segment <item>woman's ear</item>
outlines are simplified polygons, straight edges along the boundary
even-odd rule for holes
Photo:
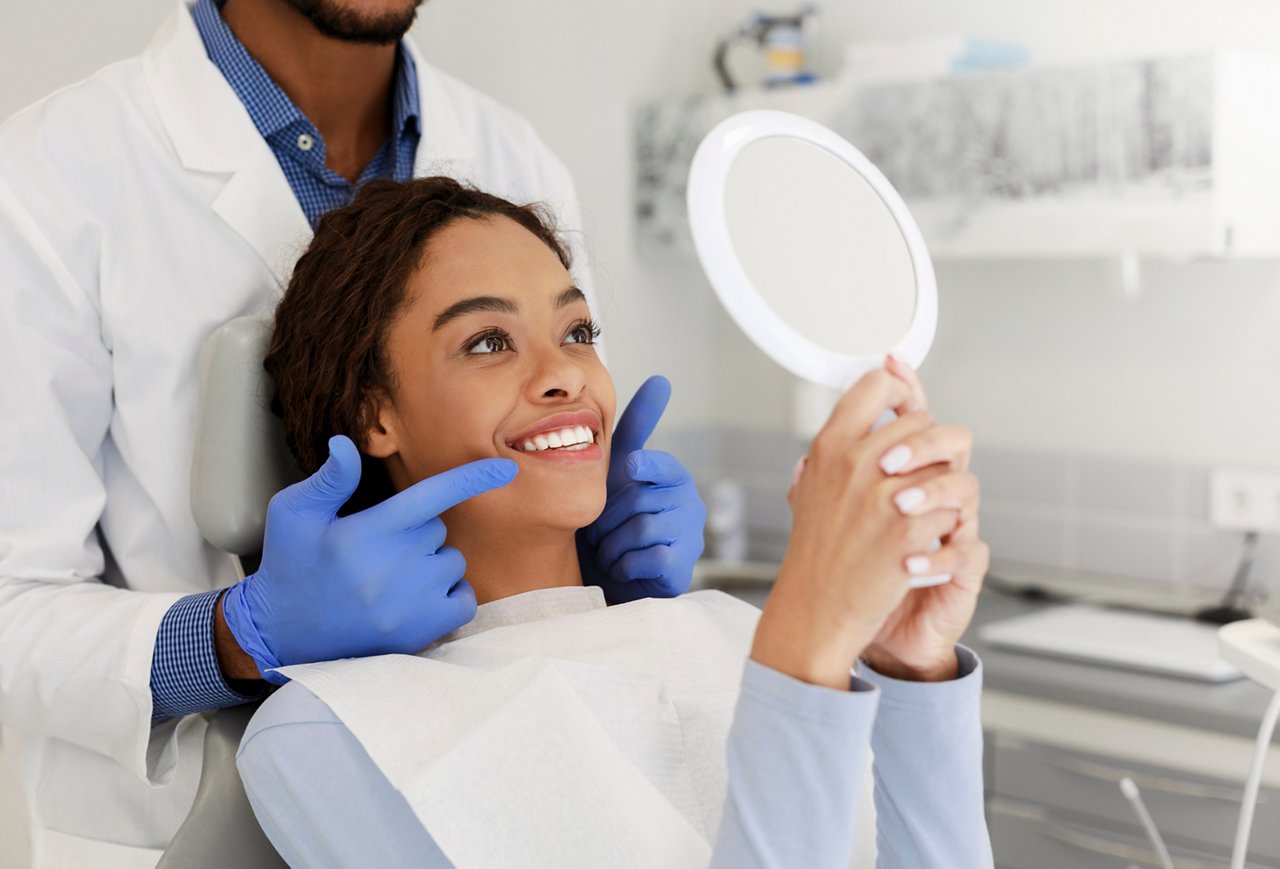
[[[361,451],[374,458],[385,459],[399,453],[398,423],[391,402],[381,396],[367,398],[360,413],[362,441]]]

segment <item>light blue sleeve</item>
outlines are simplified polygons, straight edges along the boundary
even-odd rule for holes
[[[977,715],[980,680],[974,656],[962,650],[960,663],[972,662],[973,670],[954,682],[926,686],[896,682],[868,672],[868,681],[854,678],[849,692],[809,685],[748,660],[733,726],[728,739],[729,787],[713,860],[713,867],[847,867],[853,846],[854,822],[869,743],[875,742],[879,862],[882,867],[991,866],[990,848],[982,815],[981,730]],[[249,724],[238,754],[238,765],[256,815],[269,839],[291,866],[324,867],[408,865],[442,867],[451,865],[401,796],[374,765],[361,745],[325,704],[294,681],[272,696]]]
[[[981,674],[977,658],[968,649],[958,648],[959,677],[946,683],[911,683],[890,679],[863,667],[864,680],[854,677],[848,693],[810,685],[749,661],[744,675],[743,690],[728,741],[729,787],[713,865],[717,867],[848,867],[854,847],[855,821],[869,741],[874,752],[878,866],[888,869],[929,869],[961,866],[972,869],[992,866],[991,849],[983,812],[982,737],[979,709]]]
[[[861,788],[879,693],[870,684],[854,678],[849,692],[808,684],[748,659],[734,719],[727,741],[728,789],[712,862],[713,869],[751,869],[755,867],[831,867],[848,868],[853,850],[857,799]]]
[[[880,689],[880,707],[872,735],[874,762],[878,865],[882,867],[964,867],[974,869],[994,866],[984,811],[982,758],[983,738],[980,710],[982,671],[979,659],[966,647],[957,647],[959,674],[955,680],[937,683],[904,682],[881,675],[862,664],[861,675]]]
[[[249,723],[237,754],[237,764],[255,815],[272,844],[291,867],[428,867],[448,867],[452,865],[417,819],[406,800],[379,771],[361,745],[324,702],[296,682],[289,683],[267,700]]]

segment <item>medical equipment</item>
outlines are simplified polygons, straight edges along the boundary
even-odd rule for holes
[[[223,709],[212,717],[204,739],[203,770],[194,803],[186,820],[174,836],[157,865],[157,869],[207,869],[214,866],[231,866],[240,869],[283,869],[285,864],[260,828],[245,794],[235,762],[235,755],[243,733],[258,704]]]
[[[1276,692],[1265,713],[1258,733],[1252,767],[1248,778],[1232,855],[1232,869],[1243,869],[1265,759],[1280,712],[1280,628],[1264,619],[1250,619],[1226,625],[1218,630],[1219,648],[1223,657],[1240,668],[1249,678]]]
[[[815,4],[807,4],[791,15],[772,15],[757,13],[744,25],[718,42],[713,57],[713,65],[724,90],[732,94],[739,86],[729,70],[727,60],[730,49],[741,41],[754,41],[764,54],[766,86],[773,87],[811,83],[816,79],[806,68],[806,39],[818,10]]]
[[[203,536],[253,569],[263,536],[268,502],[273,493],[297,480],[301,474],[285,449],[279,421],[270,411],[262,358],[271,334],[267,320],[239,317],[210,335],[200,353],[199,378],[200,405],[192,477],[192,510]],[[166,849],[156,869],[203,869],[231,865],[248,869],[277,869],[285,865],[259,826],[246,797],[234,759],[242,733],[259,704],[221,709],[212,715],[205,733],[200,783],[190,812]]]
[[[251,573],[262,547],[268,502],[275,493],[305,477],[286,447],[282,422],[270,409],[270,392],[261,364],[272,335],[268,320],[242,316],[217,329],[204,343],[197,363],[201,414],[196,430],[191,479],[191,509],[203,537],[218,549],[238,556]]]
[[[1161,862],[1163,869],[1174,869],[1170,854],[1154,822],[1141,797],[1140,791],[1133,779],[1127,776],[1120,781],[1121,791],[1127,800],[1131,803]]]
[[[1264,714],[1256,739],[1252,763],[1246,782],[1231,858],[1231,869],[1245,869],[1249,841],[1265,762],[1280,712],[1280,628],[1265,619],[1238,620],[1217,630],[1218,649],[1220,656],[1254,681],[1275,692]],[[1122,791],[1134,806],[1163,866],[1167,869],[1174,869],[1169,854],[1132,781],[1127,778],[1120,783]]]
[[[886,351],[918,369],[933,342],[937,317],[936,279],[924,241],[904,202],[877,168],[851,144],[816,122],[786,112],[759,110],[736,114],[714,127],[701,142],[692,161],[687,186],[687,205],[694,246],[708,279],[730,316],[759,348],[798,378],[835,389],[845,390],[867,372],[883,367]],[[911,587],[937,585],[950,580],[946,575],[912,578]]]

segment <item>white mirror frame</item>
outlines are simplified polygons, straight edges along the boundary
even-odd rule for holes
[[[937,325],[937,294],[935,273],[921,234],[900,196],[881,172],[852,145],[822,125],[801,116],[774,110],[751,110],[733,116],[716,125],[701,142],[692,161],[687,186],[687,208],[694,245],[705,272],[726,310],[753,342],[783,367],[800,378],[844,390],[868,371],[883,367],[883,357],[837,353],[814,342],[783,320],[766,302],[740,263],[732,243],[725,206],[725,186],[735,158],[746,146],[768,137],[790,137],[816,145],[853,169],[867,182],[889,210],[902,233],[912,263],[916,286],[915,310],[909,330],[889,352],[917,369],[930,349]]]

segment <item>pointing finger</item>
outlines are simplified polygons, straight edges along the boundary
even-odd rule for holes
[[[357,515],[362,522],[369,522],[391,531],[409,530],[423,525],[465,500],[505,485],[515,478],[518,468],[514,461],[494,458],[474,461],[425,479],[415,484]]]

